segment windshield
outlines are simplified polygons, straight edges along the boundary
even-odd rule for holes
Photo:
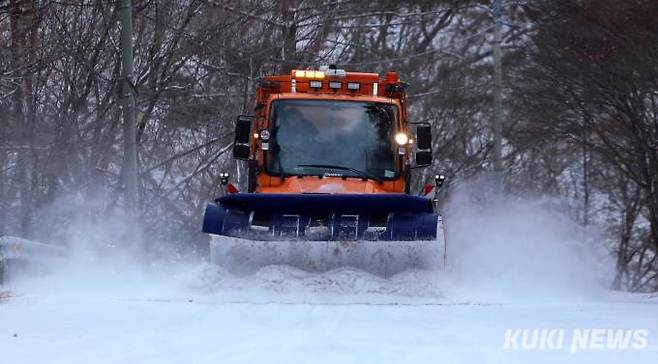
[[[390,104],[370,102],[298,100],[279,100],[272,103],[271,120],[272,144],[267,166],[270,173],[278,175],[330,175],[367,178],[378,180],[396,178],[396,169],[395,144],[393,140],[396,118],[396,107]]]

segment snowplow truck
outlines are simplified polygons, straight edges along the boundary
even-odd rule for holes
[[[433,199],[411,192],[411,173],[418,168],[431,166],[432,160],[432,141],[430,124],[410,123],[407,118],[406,84],[400,80],[397,73],[388,71],[383,78],[374,73],[349,72],[331,67],[318,70],[293,70],[291,74],[267,76],[258,83],[254,114],[237,117],[233,155],[236,159],[246,161],[248,192],[239,192],[228,180],[228,174],[221,175],[225,193],[206,207],[202,231],[211,234],[210,253],[212,261],[233,271],[249,272],[266,265],[279,264],[291,265],[309,271],[324,271],[343,266],[353,266],[379,275],[388,276],[410,268],[436,269],[446,263],[446,244],[442,218],[437,212],[437,193],[442,180],[438,175],[434,189]]]

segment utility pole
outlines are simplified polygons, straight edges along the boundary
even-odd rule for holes
[[[498,185],[496,186],[499,193],[502,193],[503,170],[502,155],[502,131],[503,119],[502,96],[502,75],[501,52],[501,0],[493,0],[494,39],[493,49],[494,65],[494,107],[493,132],[493,166]]]
[[[290,73],[292,69],[296,67],[295,61],[297,60],[296,49],[297,25],[295,20],[296,12],[293,1],[289,0],[281,0],[280,4],[283,26],[283,41],[282,56],[283,62],[282,69],[282,73]]]
[[[120,11],[121,33],[122,65],[122,81],[121,90],[124,140],[123,181],[126,206],[130,214],[136,214],[138,202],[138,182],[137,159],[135,115],[135,92],[132,80],[133,74],[133,46],[132,37],[133,33],[132,18],[132,0],[121,0]]]

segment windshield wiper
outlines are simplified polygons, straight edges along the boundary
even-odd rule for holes
[[[354,173],[364,178],[373,180],[379,183],[383,183],[382,182],[381,178],[372,175],[364,171],[349,167],[332,165],[316,164],[303,164],[295,166],[297,167],[321,168],[330,169],[335,169],[349,171]]]

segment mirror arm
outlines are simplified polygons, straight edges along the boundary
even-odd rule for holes
[[[405,194],[410,194],[411,188],[411,171],[416,168],[414,168],[411,164],[409,160],[407,160],[406,166],[407,170],[404,177],[405,181]]]

